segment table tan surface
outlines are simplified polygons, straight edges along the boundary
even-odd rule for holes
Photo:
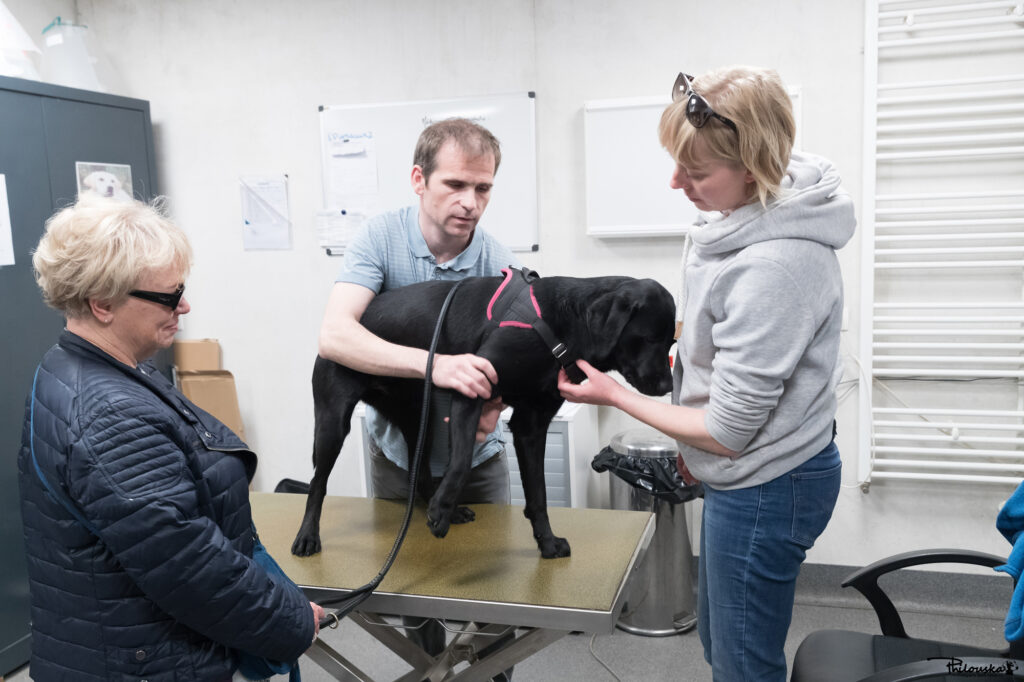
[[[540,626],[589,631],[611,631],[621,603],[622,587],[653,535],[654,519],[652,513],[612,510],[548,508],[554,533],[569,540],[572,556],[558,559],[542,559],[521,506],[471,504],[477,519],[469,524],[453,525],[445,539],[434,538],[426,527],[424,506],[416,506],[407,537],[392,568],[365,607],[370,611],[461,619],[481,619],[515,625]],[[287,574],[309,592],[347,590],[366,584],[379,572],[394,542],[404,513],[405,503],[365,498],[326,497],[321,522],[322,553],[309,557],[294,557],[289,550],[302,518],[306,495],[281,493],[251,493],[253,515],[261,539]]]

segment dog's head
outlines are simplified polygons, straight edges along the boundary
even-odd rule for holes
[[[121,184],[117,177],[109,172],[101,171],[93,171],[86,176],[83,181],[83,185],[89,190],[103,197],[114,197],[116,190],[120,188]]]
[[[595,356],[590,362],[603,371],[614,368],[633,386],[642,393],[654,396],[667,394],[672,388],[672,379],[669,364],[669,350],[674,342],[675,308],[673,297],[663,286],[650,279],[616,278],[619,282],[597,298],[588,309],[587,320],[594,344]]]

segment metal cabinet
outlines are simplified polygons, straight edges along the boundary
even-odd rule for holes
[[[591,459],[599,452],[598,441],[596,407],[586,405],[565,403],[550,424],[546,435],[544,468],[547,505],[551,507],[568,507],[585,508],[598,506],[595,492],[600,480],[590,467]],[[524,506],[525,500],[517,457],[508,423],[509,411],[501,420],[511,481],[511,504]]]
[[[5,176],[16,264],[0,267],[0,454],[0,604],[0,676],[24,664],[29,658],[29,601],[18,488],[16,459],[20,443],[25,402],[36,364],[63,328],[63,318],[43,304],[31,270],[31,253],[43,232],[45,221],[56,209],[74,202],[78,193],[75,162],[130,164],[135,195],[143,199],[155,195],[155,164],[148,102],[0,76],[0,173]]]
[[[546,438],[545,457],[545,477],[548,506],[587,508],[607,508],[607,483],[590,466],[591,459],[600,451],[596,407],[588,405],[565,403],[549,426]],[[359,492],[365,495],[372,494],[370,455],[365,432],[365,407],[361,402],[353,413],[354,427],[345,443],[359,439],[360,444],[353,447],[362,453],[362,486]],[[506,455],[510,474],[511,504],[524,506],[525,502],[517,458],[508,424],[512,411],[510,407],[501,416],[501,427],[506,446]]]

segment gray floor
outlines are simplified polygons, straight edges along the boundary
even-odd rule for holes
[[[591,652],[592,635],[568,635],[515,667],[514,680],[532,682],[567,681],[612,682],[616,679],[632,682],[711,682],[710,669],[704,661],[699,640],[695,631],[671,637],[643,637],[617,631],[610,635],[601,635],[593,639],[593,651],[613,672],[606,670]],[[944,613],[904,613],[904,623],[910,635],[925,638],[966,642],[998,648],[1006,645],[1002,637],[1002,619],[994,615],[973,617],[955,616]],[[872,610],[847,606],[825,606],[802,599],[794,608],[794,617],[787,641],[786,652],[790,665],[800,641],[812,631],[828,628],[838,628],[877,633],[878,625]],[[408,671],[408,667],[358,627],[349,623],[324,635],[326,641],[375,679],[392,680]],[[304,682],[317,682],[330,679],[316,664],[304,659],[301,666]]]
[[[516,666],[514,679],[521,682],[584,681],[704,682],[711,680],[710,671],[704,661],[696,632],[661,638],[637,636],[618,631],[610,635],[568,635]],[[947,574],[926,574],[904,571],[905,581],[888,585],[903,615],[906,628],[912,636],[969,643],[996,648],[1004,646],[1001,609],[1009,602],[1009,582],[998,578]],[[786,649],[790,663],[801,640],[810,632],[828,627],[878,633],[878,623],[863,598],[837,586],[848,570],[840,567],[804,567]],[[346,620],[337,630],[328,630],[323,638],[376,680],[393,680],[409,670],[403,662],[357,626]],[[301,667],[304,682],[318,682],[331,679],[318,665],[303,657]],[[6,678],[22,682],[30,678],[25,668]],[[604,661],[612,672],[605,669],[596,657]]]

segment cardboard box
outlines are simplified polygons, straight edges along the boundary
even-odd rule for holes
[[[238,435],[244,441],[245,435],[239,408],[236,389],[233,375],[227,370],[207,371],[178,371],[179,388],[185,396],[196,405],[216,417]]]
[[[179,372],[188,371],[217,371],[222,369],[221,360],[221,351],[219,343],[216,339],[197,339],[193,340],[180,340],[175,342],[173,346],[174,354],[174,362]]]

